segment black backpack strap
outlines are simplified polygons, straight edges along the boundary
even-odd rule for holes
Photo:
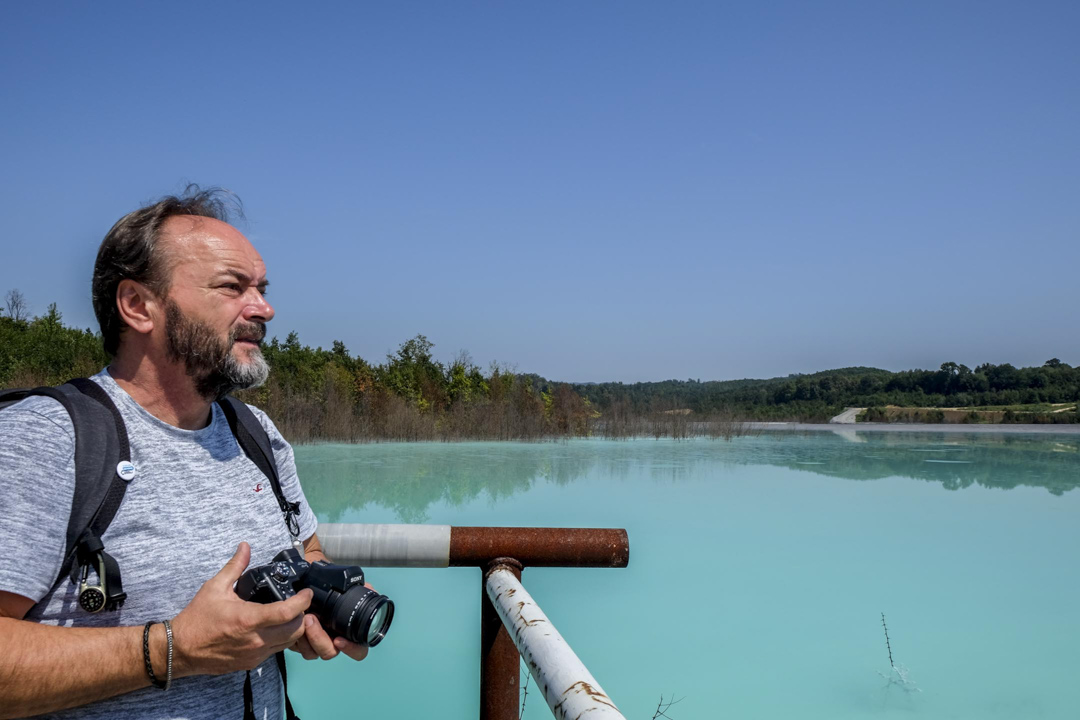
[[[298,539],[299,533],[298,516],[300,507],[298,502],[289,502],[281,488],[276,465],[269,437],[258,419],[246,404],[229,395],[217,402],[223,411],[231,429],[245,455],[252,461],[269,480],[283,514],[290,533],[294,539]]]
[[[98,477],[109,477],[108,490],[94,511],[91,520],[76,539],[76,543],[100,539],[114,518],[123,499],[130,477],[127,481],[119,475],[119,463],[125,461],[130,461],[131,455],[126,426],[118,409],[102,387],[89,379],[78,378],[68,381],[67,385],[73,386],[83,395],[95,402],[109,414],[109,422],[103,422],[104,430],[113,429],[114,435],[107,443],[111,451],[104,461],[104,467]],[[86,422],[72,415],[76,428],[76,479],[81,475],[89,480],[94,469],[93,465],[87,466],[83,472],[79,462],[79,439],[87,434]],[[93,448],[85,448],[84,460],[89,459],[93,452]],[[111,463],[114,457],[117,463]]]
[[[0,392],[0,407],[31,396],[49,397],[61,403],[68,413],[73,425],[75,442],[75,482],[71,512],[68,521],[64,559],[55,585],[67,577],[76,583],[80,567],[90,564],[96,568],[96,559],[100,556],[108,577],[100,579],[108,590],[107,607],[117,609],[125,600],[118,562],[105,552],[101,539],[122,502],[128,482],[118,475],[120,461],[130,461],[130,449],[125,426],[119,412],[105,391],[90,379],[78,378],[59,386]]]

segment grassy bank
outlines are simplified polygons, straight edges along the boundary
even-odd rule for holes
[[[856,421],[862,423],[915,423],[938,424],[1071,424],[1080,423],[1080,415],[1075,404],[1066,403],[1056,404],[1040,404],[986,407],[952,408],[905,407],[890,406],[867,408],[857,416]]]

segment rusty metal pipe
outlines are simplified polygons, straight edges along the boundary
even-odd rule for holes
[[[515,569],[509,565],[496,565],[486,574],[485,583],[487,596],[528,667],[556,720],[575,720],[588,713],[589,720],[625,720],[623,715],[524,588]]]
[[[485,566],[497,557],[511,557],[526,567],[626,567],[629,559],[629,544],[627,532],[623,529],[500,527],[452,527],[450,534],[449,562],[451,566]]]
[[[482,576],[480,585],[481,597],[481,661],[480,720],[519,720],[520,671],[520,656],[514,642],[488,597],[486,587],[486,578]],[[519,581],[521,576],[521,565],[512,560],[501,557],[502,566]]]
[[[326,554],[338,563],[355,563],[365,567],[409,567],[486,566],[497,557],[512,557],[525,566],[570,567],[626,567],[630,555],[627,531],[620,529],[565,528],[463,527],[440,525],[392,525],[325,523],[319,526],[318,533]]]

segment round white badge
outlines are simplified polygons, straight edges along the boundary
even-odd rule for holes
[[[135,477],[135,466],[129,461],[125,460],[117,464],[116,471],[117,475],[122,479],[129,482]]]

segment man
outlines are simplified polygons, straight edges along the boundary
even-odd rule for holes
[[[59,718],[240,718],[244,713],[245,670],[249,670],[256,718],[281,718],[281,680],[273,654],[288,647],[310,659],[345,654],[360,661],[367,649],[327,635],[309,609],[310,589],[287,600],[265,605],[241,601],[232,586],[248,565],[264,564],[292,542],[281,512],[261,473],[240,449],[216,400],[233,390],[259,386],[269,373],[259,347],[274,311],[265,297],[267,282],[264,261],[245,237],[228,223],[227,205],[217,192],[194,189],[124,216],[107,234],[99,250],[92,283],[94,308],[112,364],[91,379],[105,390],[124,417],[136,474],[102,540],[121,566],[127,599],[120,611],[89,613],[78,607],[78,587],[65,580],[53,585],[62,563],[74,488],[73,425],[65,409],[53,399],[35,396],[0,412],[0,467],[3,471],[5,510],[0,533],[0,718],[40,716]],[[291,448],[265,415],[253,408],[271,441],[285,497],[302,504],[298,522],[307,560],[324,559],[316,533],[316,519],[302,496]],[[153,621],[148,638],[151,670],[161,679],[166,675],[168,642],[164,620],[171,620],[173,685],[167,693],[153,687],[144,662],[144,624]]]

